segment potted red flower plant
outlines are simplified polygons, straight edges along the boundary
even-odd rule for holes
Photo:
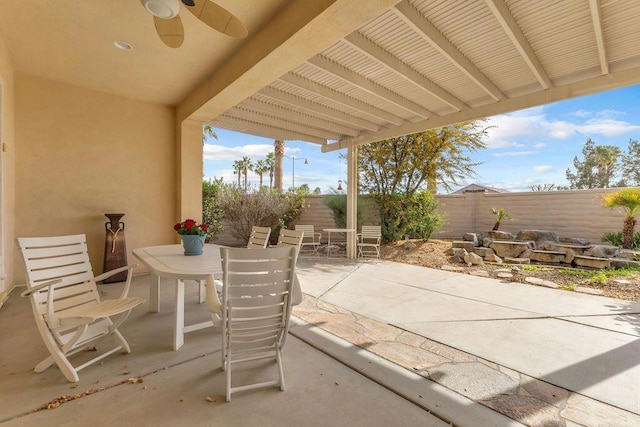
[[[194,219],[186,219],[185,221],[176,223],[174,226],[174,230],[179,234],[183,242],[184,252],[185,255],[199,255],[203,253],[204,245],[208,226],[205,224],[198,224]]]

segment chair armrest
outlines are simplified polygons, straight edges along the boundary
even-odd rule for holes
[[[60,322],[54,312],[54,306],[53,302],[54,292],[53,292],[56,286],[63,283],[63,279],[55,279],[40,284],[36,286],[21,293],[20,295],[24,297],[30,296],[34,293],[44,288],[49,288],[47,299],[47,307],[46,318],[50,328],[56,328],[60,326]]]
[[[124,271],[131,270],[132,270],[137,267],[137,263],[136,265],[129,265],[117,268],[103,273],[97,276],[93,279],[97,282],[99,282],[107,278]]]
[[[322,233],[318,232],[314,232],[314,235],[315,236],[318,236],[317,237],[317,241],[315,238],[315,237],[314,237],[314,244],[315,242],[320,243],[321,241]]]
[[[28,297],[32,295],[34,293],[44,288],[51,288],[50,291],[57,285],[62,283],[64,281],[61,279],[55,279],[40,284],[24,291],[19,295],[23,297]]]
[[[361,242],[362,238],[362,233],[358,233],[357,232],[356,237],[357,242]]]

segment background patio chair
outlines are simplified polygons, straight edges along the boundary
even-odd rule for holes
[[[367,226],[363,225],[360,233],[357,234],[358,257],[370,256],[374,256],[379,259],[380,257],[381,230],[381,226]]]
[[[319,256],[318,250],[321,243],[321,233],[314,231],[314,225],[295,225],[295,230],[304,232],[302,244],[302,249],[304,251],[306,247],[312,252],[310,253]]]
[[[281,353],[287,335],[292,304],[291,297],[295,269],[296,247],[278,247],[274,248],[252,250],[225,248],[221,250],[223,267],[223,297],[222,301],[223,355],[222,369],[226,371],[226,400],[230,402],[232,393],[240,391],[275,386],[279,386],[283,392],[285,387]],[[232,373],[238,364],[266,359],[275,359],[279,376],[275,380],[232,386]]]
[[[55,363],[70,382],[79,382],[78,371],[116,352],[130,353],[130,347],[117,328],[128,316],[133,308],[143,303],[143,299],[136,297],[127,297],[134,266],[125,266],[94,277],[88,255],[85,235],[33,238],[19,238],[18,241],[26,267],[28,289],[20,295],[29,296],[39,333],[51,355],[35,366],[34,371],[40,373]],[[129,271],[121,297],[102,301],[95,283],[123,271]],[[113,337],[116,347],[100,354],[75,368],[68,359],[71,355],[95,346],[98,342],[109,336]]]
[[[271,228],[268,227],[252,226],[252,228],[248,243],[246,248],[255,249],[265,248],[267,247],[271,231]]]

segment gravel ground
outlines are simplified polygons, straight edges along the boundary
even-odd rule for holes
[[[565,290],[573,290],[577,287],[589,288],[603,291],[601,295],[627,300],[640,302],[640,270],[632,271],[623,271],[613,270],[605,272],[592,270],[588,271],[568,268],[564,266],[520,266],[519,274],[515,275],[513,280],[534,286],[524,281],[526,277],[534,277],[550,281],[555,283]],[[492,264],[486,263],[482,266],[475,266],[469,267],[464,264],[452,262],[452,257],[445,254],[446,250],[452,247],[452,240],[442,239],[431,239],[425,242],[421,240],[409,240],[417,246],[411,249],[405,248],[405,240],[381,246],[381,258],[388,260],[433,268],[441,268],[445,265],[461,267],[465,270],[460,274],[467,274],[471,271],[481,269],[487,271],[491,277],[497,277],[495,270],[513,267],[505,264]]]

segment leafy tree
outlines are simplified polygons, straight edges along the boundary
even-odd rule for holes
[[[212,181],[203,181],[202,186],[203,212],[203,222],[208,225],[206,241],[210,241],[214,236],[224,230],[223,229],[222,220],[224,216],[224,213],[219,204],[218,197],[220,190],[223,185],[223,179],[219,178]]]
[[[313,191],[314,196],[315,195],[317,195],[321,194],[321,189],[320,187],[316,187]]]
[[[635,227],[637,223],[635,216],[640,210],[640,189],[634,188],[626,188],[612,193],[610,193],[603,198],[603,205],[610,208],[621,208],[627,216],[624,220],[622,233],[623,235],[623,248],[628,249],[633,249]]]
[[[622,162],[621,167],[623,179],[628,186],[640,186],[640,143],[636,140],[630,140],[629,143],[627,152],[622,157]]]
[[[589,138],[583,147],[582,152],[584,160],[580,161],[576,155],[573,162],[576,173],[572,173],[569,167],[566,172],[566,176],[570,184],[570,189],[610,188],[613,179],[617,173],[619,168],[618,159],[621,155],[619,147],[608,145],[596,145],[594,141]]]
[[[253,164],[253,170],[259,177],[259,188],[262,188],[263,184],[263,175],[268,172],[270,168],[269,167],[266,161],[267,160],[258,160],[257,162]]]
[[[481,127],[481,121],[471,121],[368,144],[360,148],[359,166],[360,174],[360,183],[363,190],[375,194],[387,195],[399,193],[410,195],[423,187],[435,194],[438,184],[449,190],[460,180],[475,176],[474,167],[480,163],[472,163],[468,154],[486,147],[482,139],[486,134],[486,128]]]
[[[434,229],[441,224],[441,219],[436,212],[437,204],[423,193],[425,189],[435,195],[438,184],[448,190],[460,180],[475,176],[474,167],[478,165],[470,160],[469,153],[485,148],[485,144],[482,140],[486,135],[487,128],[482,127],[482,121],[471,121],[369,144],[360,148],[359,164],[361,190],[372,194],[379,205],[383,237],[387,241],[392,241],[409,234],[428,239]],[[405,209],[414,209],[421,215],[415,215]]]

